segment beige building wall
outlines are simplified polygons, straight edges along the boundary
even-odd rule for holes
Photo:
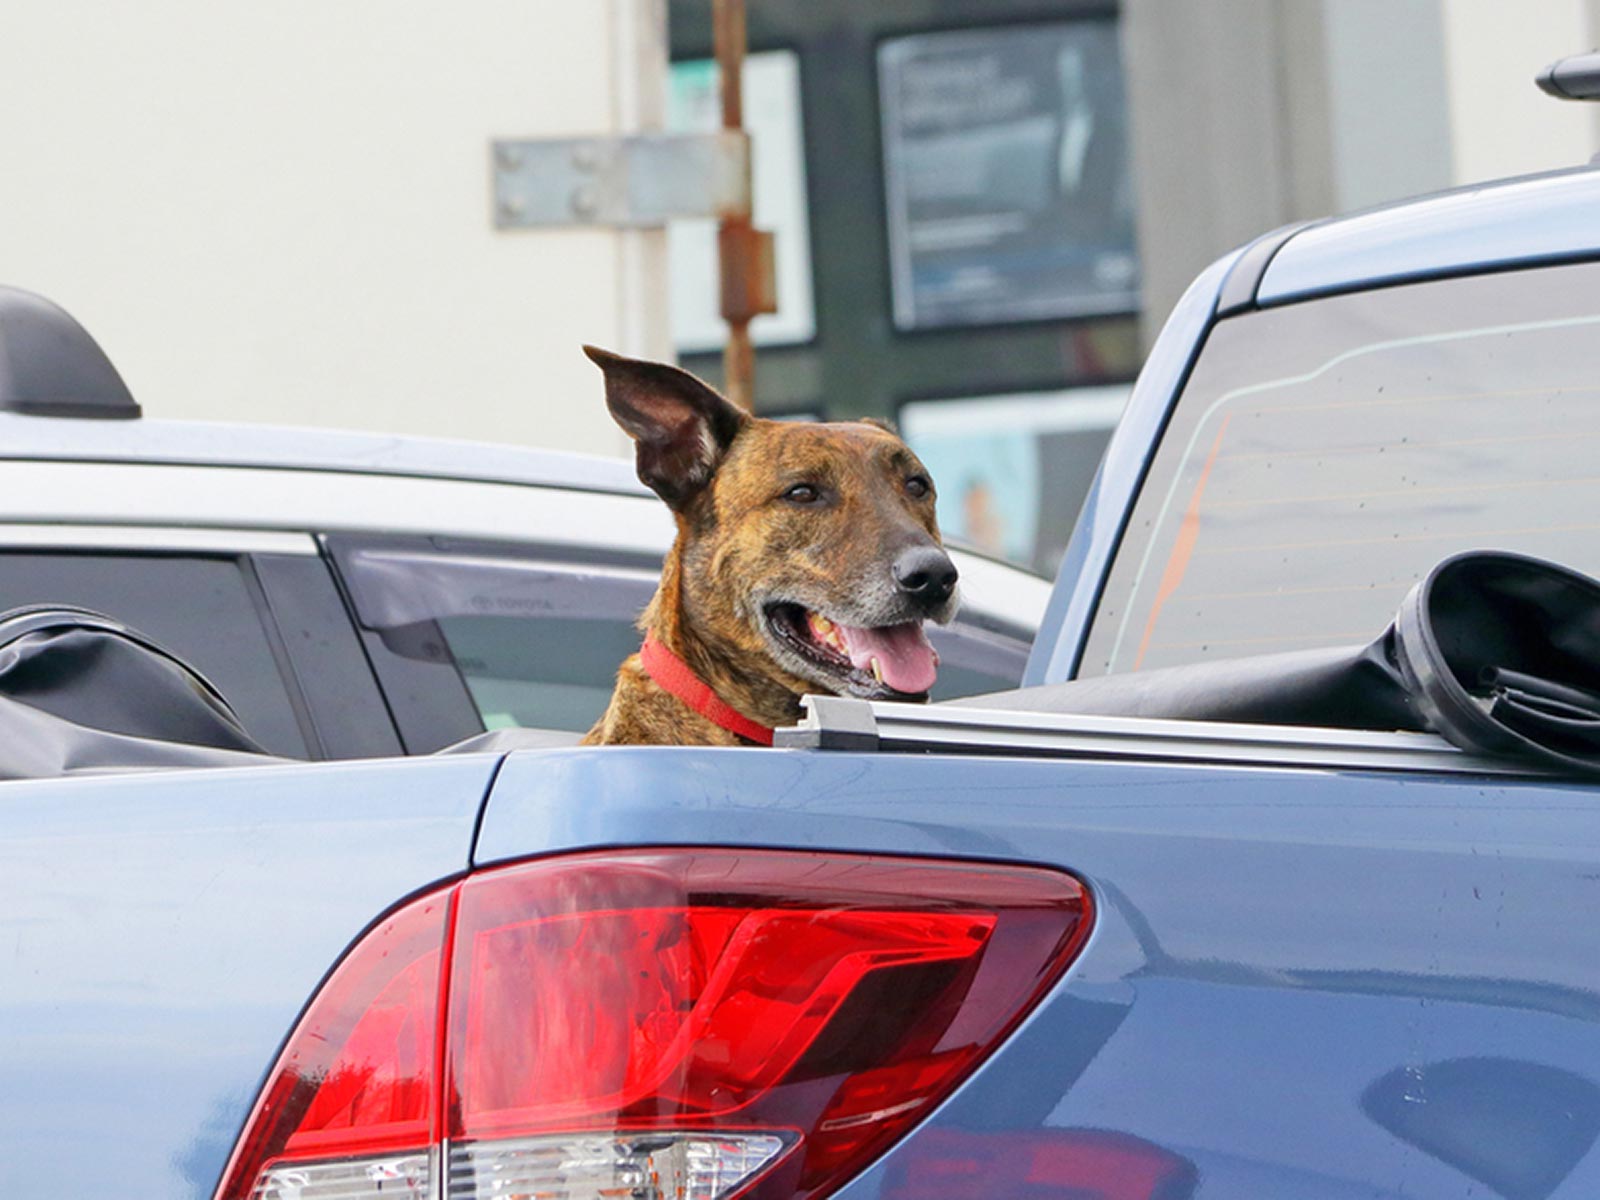
[[[468,6],[406,0],[10,0],[0,53],[0,280],[60,301],[101,341],[150,415],[392,430],[618,452],[624,441],[604,413],[597,373],[578,350],[585,340],[649,356],[670,353],[662,303],[664,235],[577,231],[495,233],[490,219],[488,143],[492,137],[556,136],[631,128],[659,113],[664,0],[477,0]]]
[[[1317,0],[1124,0],[1122,25],[1144,290],[1144,326],[1147,343],[1191,279],[1220,253],[1303,214],[1327,211],[1334,185],[1323,33]]]
[[[1145,337],[1152,337],[1191,278],[1221,253],[1279,225],[1353,210],[1448,186],[1584,163],[1600,148],[1600,105],[1559,102],[1538,91],[1532,80],[1546,64],[1600,43],[1600,0],[1144,0],[1124,0],[1124,36],[1145,289]]]
[[[1540,70],[1557,59],[1592,49],[1600,38],[1600,1],[1574,0],[1441,0],[1445,17],[1443,47],[1454,148],[1454,182],[1471,183],[1506,175],[1535,172],[1586,163],[1600,148],[1600,104],[1560,102],[1546,96],[1530,83]]]

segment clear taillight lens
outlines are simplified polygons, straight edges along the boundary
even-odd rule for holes
[[[327,1162],[282,1161],[262,1171],[250,1196],[256,1200],[352,1200],[380,1197],[384,1200],[430,1200],[434,1197],[433,1182],[437,1169],[434,1156],[430,1151],[396,1156],[373,1156]]]
[[[575,1200],[609,1200],[620,1197],[673,1197],[682,1200],[710,1200],[729,1195],[766,1168],[793,1144],[795,1135],[697,1133],[689,1131],[660,1131],[602,1136],[573,1134],[467,1143],[451,1147],[447,1195],[453,1197],[571,1197]]]
[[[537,1195],[541,1200],[814,1198],[841,1185],[920,1119],[989,1053],[1070,963],[1089,931],[1089,896],[1072,876],[1038,869],[829,854],[684,850],[580,855],[488,871],[404,907],[360,942],[326,984],[292,1037],[241,1139],[218,1196],[346,1199],[442,1194],[454,1199]]]

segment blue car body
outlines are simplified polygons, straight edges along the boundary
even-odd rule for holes
[[[340,952],[396,900],[477,865],[619,844],[834,849],[1063,865],[1087,880],[1101,908],[1091,942],[1076,966],[1028,1021],[926,1124],[840,1194],[860,1198],[909,1194],[925,1146],[947,1155],[951,1135],[975,1154],[1013,1139],[1117,1134],[1193,1165],[1200,1196],[1291,1194],[1308,1197],[1462,1195],[1487,1178],[1512,1195],[1587,1195],[1600,1185],[1600,1009],[1594,954],[1600,811],[1591,790],[1529,783],[1345,776],[1327,771],[803,752],[643,749],[530,753],[440,761],[286,768],[26,785],[6,795],[7,977],[0,1094],[5,1184],[12,1195],[209,1195],[286,1031]]]
[[[911,1133],[837,1194],[847,1200],[949,1196],[1438,1197],[1575,1198],[1600,1194],[1600,793],[1589,783],[1473,771],[1388,771],[1361,765],[1216,762],[797,750],[555,749],[439,758],[6,783],[0,795],[0,1189],[13,1196],[211,1196],[267,1071],[295,1020],[342,953],[387,910],[438,882],[509,861],[615,846],[703,846],[832,850],[1045,865],[1074,872],[1090,886],[1098,912],[1087,949],[1008,1041]],[[1069,678],[1150,451],[1239,269],[1253,271],[1245,304],[1258,307],[1405,279],[1600,256],[1600,175],[1582,172],[1445,197],[1317,227],[1223,258],[1191,287],[1153,351],[1086,509],[1029,668],[1030,683]],[[1071,1172],[1094,1156],[1146,1162],[1168,1191],[1090,1184]],[[995,1181],[975,1193],[951,1163]]]

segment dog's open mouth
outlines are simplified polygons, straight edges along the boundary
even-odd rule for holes
[[[766,609],[769,627],[781,642],[835,682],[840,692],[869,697],[905,699],[923,699],[935,681],[939,659],[918,620],[878,627],[858,627],[839,623],[795,603],[776,603]]]

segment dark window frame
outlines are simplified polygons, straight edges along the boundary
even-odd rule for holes
[[[844,18],[836,6],[753,5],[749,14],[749,51],[788,50],[798,54],[816,328],[811,342],[759,349],[756,406],[761,415],[820,413],[830,420],[866,415],[890,418],[898,401],[938,393],[976,397],[1045,387],[1052,390],[1123,381],[1140,358],[1137,316],[1083,316],[1000,324],[897,331],[892,316],[877,46],[887,39],[971,28],[1024,26],[1117,17],[1121,6],[1113,0],[944,0],[934,15],[923,0],[882,0]],[[710,58],[713,51],[711,0],[672,0],[669,15],[670,50],[673,60]],[[683,365],[715,384],[723,379],[719,352],[683,354]]]
[[[324,554],[302,555],[255,553],[249,556],[262,592],[265,614],[280,644],[323,758],[337,760],[401,755],[403,748],[389,705],[363,644],[353,613],[345,601],[332,563]]]

